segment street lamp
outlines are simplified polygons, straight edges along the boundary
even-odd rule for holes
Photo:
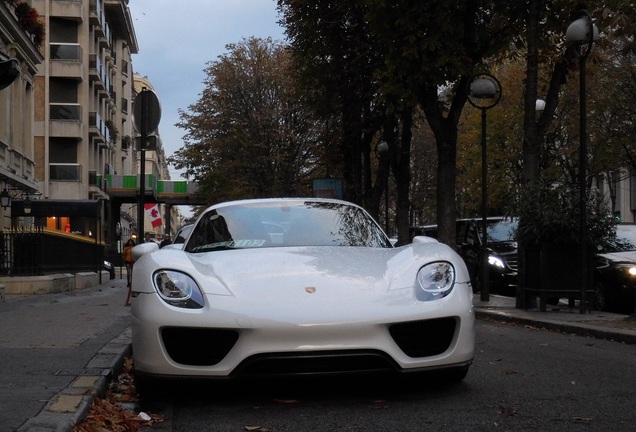
[[[584,10],[579,10],[580,17],[568,26],[566,33],[566,43],[572,46],[579,60],[580,108],[579,107],[580,127],[579,166],[579,211],[580,215],[579,227],[580,233],[579,245],[580,249],[581,285],[580,314],[585,313],[586,293],[589,284],[587,267],[588,263],[587,226],[586,208],[587,198],[586,176],[587,148],[586,115],[586,71],[585,66],[586,60],[592,48],[593,43],[598,37],[598,29],[592,22],[588,13]]]
[[[545,109],[546,103],[547,102],[543,99],[540,98],[536,100],[535,109],[536,113],[540,116]]]
[[[5,188],[0,194],[0,204],[4,209],[8,208],[11,204],[11,196],[7,189]]]
[[[487,110],[494,107],[500,101],[502,92],[500,83],[495,77],[489,74],[480,74],[475,76],[471,79],[469,84],[468,99],[471,105],[481,110],[481,122],[482,132],[481,136],[482,170],[482,238],[480,254],[480,260],[481,282],[480,293],[481,301],[489,301],[489,283],[488,260],[487,233],[487,159],[486,130]]]

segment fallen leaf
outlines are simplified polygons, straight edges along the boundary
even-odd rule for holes
[[[292,399],[286,400],[278,399],[274,399],[275,402],[283,404],[295,404],[299,403],[299,401]]]
[[[500,407],[500,413],[504,415],[511,416],[515,416],[517,415],[517,411],[514,408],[510,407]]]
[[[163,421],[163,417],[159,415],[150,413],[142,413],[136,414],[124,408],[138,401],[132,373],[133,364],[132,359],[126,358],[124,362],[124,368],[118,377],[110,383],[109,388],[104,398],[96,398],[93,403],[85,419],[73,426],[73,432],[135,432],[143,427],[152,425]]]

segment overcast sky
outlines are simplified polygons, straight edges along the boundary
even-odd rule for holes
[[[253,36],[263,38],[270,37],[278,41],[284,41],[284,30],[277,24],[276,0],[190,0],[186,2],[171,0],[130,0],[129,4],[139,49],[132,59],[134,72],[149,79],[159,99],[162,111],[159,131],[166,155],[170,155],[183,146],[184,130],[174,126],[179,120],[178,109],[188,110],[189,105],[196,103],[203,89],[204,70],[208,62],[217,60],[219,55],[226,53],[226,45]],[[170,167],[171,179],[180,180],[179,172]]]

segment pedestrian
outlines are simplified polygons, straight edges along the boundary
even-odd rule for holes
[[[163,248],[163,247],[168,245],[172,243],[170,234],[165,234],[163,239],[159,246],[159,248]]]
[[[130,238],[125,244],[123,250],[123,258],[125,265],[127,273],[127,280],[128,294],[125,305],[128,306],[130,305],[131,289],[132,276],[134,261],[132,257],[132,250],[136,243]]]
[[[144,243],[151,243],[152,241],[151,234],[148,232],[146,232],[144,236]]]

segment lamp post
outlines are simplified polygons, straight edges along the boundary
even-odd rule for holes
[[[587,216],[587,193],[586,188],[587,152],[586,111],[586,71],[585,66],[586,60],[592,48],[593,43],[598,37],[598,30],[585,10],[580,10],[578,19],[570,24],[566,32],[566,43],[572,46],[579,60],[579,81],[580,97],[579,118],[580,128],[579,161],[579,235],[581,286],[580,313],[585,314],[586,292],[589,284],[587,267],[588,263]]]
[[[482,132],[481,136],[482,170],[482,201],[481,205],[482,221],[482,230],[480,250],[480,264],[481,280],[480,295],[481,301],[489,301],[489,282],[488,259],[487,232],[487,162],[486,128],[487,120],[487,111],[499,103],[502,94],[500,82],[493,76],[489,74],[480,74],[473,77],[469,82],[468,100],[471,105],[481,110],[481,124]]]

